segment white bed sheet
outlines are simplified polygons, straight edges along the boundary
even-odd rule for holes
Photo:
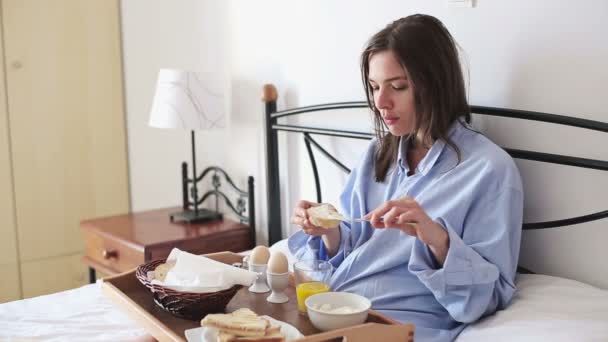
[[[29,341],[131,341],[147,333],[104,297],[98,284],[91,284],[79,288],[48,295],[33,298],[0,304],[0,341],[6,342]]]
[[[544,275],[521,274],[516,278],[517,291],[510,306],[505,310],[500,311],[468,327],[460,334],[458,341],[474,342],[481,341],[490,341],[494,342],[511,341],[608,341],[608,291],[600,289],[577,281]]]
[[[543,275],[522,275],[516,279],[518,290],[509,308],[498,312],[466,328],[458,338],[458,342],[499,341],[608,341],[608,292],[577,281]],[[146,333],[104,297],[97,283],[79,288],[49,295],[4,304],[0,304],[0,341],[131,341]],[[280,250],[288,254],[286,239],[271,247],[272,251]],[[287,254],[291,265],[296,259]]]

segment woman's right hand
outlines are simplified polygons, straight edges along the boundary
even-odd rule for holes
[[[301,227],[305,234],[316,236],[320,236],[324,235],[328,233],[328,229],[320,227],[314,225],[310,222],[307,210],[312,207],[319,206],[319,203],[312,202],[301,200],[295,206],[291,222]]]
[[[307,209],[321,205],[318,203],[301,200],[296,205],[292,218],[292,223],[300,226],[303,232],[309,235],[316,236],[320,236],[326,247],[328,256],[333,257],[337,252],[340,245],[341,233],[338,225],[334,228],[329,229],[313,225],[310,221]]]

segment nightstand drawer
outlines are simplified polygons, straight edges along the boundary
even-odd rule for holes
[[[111,275],[131,270],[148,261],[166,258],[174,247],[195,254],[204,254],[225,251],[240,252],[253,248],[252,227],[227,218],[193,224],[181,222],[170,222],[169,215],[178,211],[182,208],[165,208],[141,212],[87,220],[81,222],[86,245],[83,261],[89,268],[89,277],[91,282],[95,281],[96,271]]]
[[[87,231],[85,234],[85,256],[90,260],[106,269],[106,272],[119,273],[132,269],[144,263],[144,251],[135,249],[119,240],[114,240],[97,234],[93,231]]]

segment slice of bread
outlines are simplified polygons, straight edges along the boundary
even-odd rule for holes
[[[171,262],[164,263],[157,266],[154,270],[154,278],[160,280],[160,281],[164,281],[167,274],[175,265],[175,261],[169,261]]]
[[[280,331],[280,326],[272,325],[270,321],[257,315],[255,312],[247,308],[241,308],[229,314],[208,314],[201,322],[202,326],[214,328],[218,330],[218,342],[250,342],[254,341],[261,342],[284,342],[284,336]]]
[[[269,321],[268,323],[269,323],[267,330],[266,328],[266,334],[265,336],[280,334],[280,326],[276,325],[272,325]]]
[[[222,332],[220,332],[218,336],[218,342],[254,342],[252,341],[259,342],[285,342],[285,337],[280,333],[273,334],[260,337],[246,337],[238,336]]]
[[[257,318],[258,316],[255,312],[248,308],[240,308],[231,313],[231,315],[239,317],[244,317]]]
[[[269,322],[248,309],[240,309],[230,314],[208,314],[201,322],[201,326],[212,327],[226,333],[238,336],[261,337],[266,335],[266,331],[269,326]]]
[[[309,217],[311,223],[316,226],[328,229],[334,228],[338,227],[340,223],[343,219],[343,217],[332,205],[328,204],[320,204],[322,205],[312,207],[307,210]]]

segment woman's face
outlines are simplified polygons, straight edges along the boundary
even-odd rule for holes
[[[413,85],[409,79],[407,70],[399,64],[392,51],[387,50],[375,53],[370,57],[369,64],[369,81],[373,94],[374,105],[379,111],[384,122],[392,135],[399,136],[403,136],[412,132],[415,127],[415,106]]]

